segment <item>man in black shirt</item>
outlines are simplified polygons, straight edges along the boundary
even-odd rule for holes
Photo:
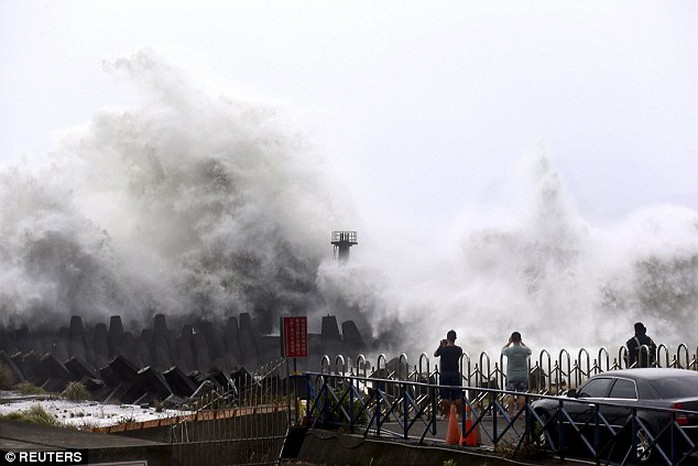
[[[446,339],[442,339],[439,346],[433,355],[440,358],[440,385],[446,385],[456,387],[462,387],[462,382],[459,367],[460,358],[463,352],[461,347],[455,345],[456,333],[453,329],[447,333]],[[461,410],[462,390],[459,388],[452,388],[444,387],[440,389],[440,394],[443,401],[442,408],[446,418],[449,416],[451,403],[455,404],[458,414]]]
[[[628,350],[628,356],[627,367],[633,367],[633,364],[637,363],[635,367],[651,367],[654,365],[656,358],[656,346],[654,342],[650,337],[646,335],[646,329],[642,322],[637,322],[634,326],[635,336],[629,339],[626,343]]]

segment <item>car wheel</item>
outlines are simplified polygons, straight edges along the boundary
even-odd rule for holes
[[[543,449],[549,449],[555,451],[557,450],[551,440],[551,433],[553,430],[551,426],[548,422],[552,417],[550,413],[541,410],[536,412],[540,419],[540,422],[536,419],[534,422],[532,437],[532,442],[534,446]]]
[[[638,464],[650,464],[650,460],[652,459],[652,454],[654,449],[651,438],[648,432],[642,429],[637,430],[637,442],[635,450],[636,456],[636,460]]]

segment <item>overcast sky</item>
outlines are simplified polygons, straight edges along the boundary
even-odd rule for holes
[[[342,179],[361,208],[423,223],[448,223],[464,205],[489,202],[508,173],[526,151],[542,139],[574,202],[589,221],[613,220],[645,206],[669,202],[698,209],[698,3],[691,1],[603,1],[311,2],[305,1],[189,2],[0,0],[0,161],[22,156],[38,164],[56,147],[55,132],[88,121],[96,109],[104,107],[133,108],[142,99],[136,89],[108,74],[101,65],[147,48],[214,90],[237,98],[257,100],[277,106],[328,162],[346,172]]]

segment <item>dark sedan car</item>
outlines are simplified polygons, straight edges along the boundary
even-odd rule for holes
[[[689,460],[688,456],[695,456],[698,442],[698,371],[662,368],[640,368],[636,369],[610,371],[593,376],[577,389],[570,389],[566,396],[545,398],[533,402],[531,406],[539,418],[540,440],[556,451],[575,450],[601,458],[612,458],[623,463],[632,459],[649,464],[677,464],[682,458]]]

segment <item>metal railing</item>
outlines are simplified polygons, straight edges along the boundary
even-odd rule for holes
[[[425,353],[421,354],[416,365],[411,366],[405,353],[389,360],[385,354],[379,354],[371,369],[365,356],[359,355],[354,363],[343,356],[336,356],[333,365],[329,356],[323,357],[320,372],[307,372],[302,377],[307,386],[306,412],[304,421],[307,425],[344,426],[351,432],[364,435],[391,436],[415,440],[419,443],[437,441],[443,432],[438,432],[440,375],[438,367]],[[464,438],[477,428],[488,444],[496,450],[506,443],[514,454],[537,446],[544,434],[549,435],[550,422],[562,426],[570,416],[566,409],[560,409],[553,419],[542,420],[530,407],[529,401],[563,394],[571,388],[576,388],[592,376],[604,372],[628,367],[627,348],[623,346],[614,352],[602,347],[595,351],[584,348],[572,353],[562,348],[554,357],[548,350],[541,350],[536,357],[529,358],[529,393],[519,394],[527,399],[525,407],[515,413],[508,410],[506,403],[513,394],[500,389],[506,386],[506,359],[502,355],[495,362],[486,351],[474,357],[465,352],[459,361],[463,388],[461,427]],[[612,460],[624,464],[638,456],[628,448],[624,458],[617,458],[599,445],[596,438],[609,423],[603,416],[602,404],[596,403],[596,414],[587,420],[587,425],[566,438],[561,433],[556,438],[560,446],[555,451],[563,461],[567,447],[581,442],[599,465],[604,457],[607,464]],[[631,437],[633,445],[650,438],[650,446],[664,464],[679,464],[681,459],[676,453],[682,448],[695,452],[695,444],[675,445],[683,438],[673,421],[667,433],[661,434],[672,438],[669,450],[662,446],[642,424],[642,418],[630,413],[624,426],[613,427],[611,438],[619,442],[621,436]],[[698,347],[692,355],[687,345],[682,343],[673,352],[665,345],[659,345],[653,358],[649,357],[650,349],[644,345],[639,350],[653,366],[698,370]],[[586,437],[591,430],[591,441]],[[674,410],[672,416],[682,413]],[[550,440],[548,446],[556,445]]]
[[[581,456],[591,457],[597,464],[626,464],[633,463],[677,465],[696,461],[690,457],[698,452],[697,426],[686,428],[682,426],[683,420],[689,417],[698,417],[698,412],[690,410],[641,405],[630,403],[588,401],[583,399],[545,397],[553,400],[557,405],[553,412],[526,406],[526,417],[532,419],[532,425],[527,424],[531,437],[539,446],[548,448],[558,454],[561,464],[566,457]],[[663,419],[662,423],[653,422],[658,418]]]
[[[548,394],[560,394],[571,388],[577,387],[593,375],[606,371],[637,366],[627,364],[627,347],[621,346],[615,351],[602,347],[595,351],[584,347],[573,353],[563,348],[554,356],[547,349],[540,350],[538,354],[529,358],[529,391],[533,393]],[[371,374],[376,377],[394,380],[423,380],[430,379],[437,383],[440,379],[438,364],[433,364],[426,352],[419,355],[417,364],[410,366],[407,356],[403,353],[389,360],[385,354],[381,353],[376,358],[375,366],[370,367],[367,358],[363,355],[359,355],[354,363],[343,355],[336,355],[333,366],[331,358],[327,355],[322,358],[319,371],[325,373],[337,372],[358,374],[360,370],[365,374]],[[463,385],[487,388],[501,388],[506,386],[506,358],[502,355],[495,359],[483,350],[476,358],[465,352],[460,358],[459,366]],[[692,354],[686,344],[682,343],[673,351],[663,344],[658,345],[656,355],[651,365],[655,367],[666,367],[698,370],[698,346]],[[650,349],[646,346],[641,346],[639,355],[649,355]]]
[[[493,388],[466,386],[461,390],[460,420],[461,444],[483,444],[493,452],[508,451],[506,456],[519,457],[551,450],[562,464],[567,456],[589,456],[598,464],[625,464],[643,459],[643,455],[652,452],[652,464],[680,465],[697,450],[696,439],[689,436],[678,420],[698,415],[695,411],[583,401],[579,399],[554,397],[548,395],[515,393]],[[418,444],[443,443],[447,426],[439,417],[439,389],[445,386],[425,381],[402,379],[375,378],[344,373],[308,372],[296,377],[305,381],[307,388],[306,410],[303,419],[295,419],[311,428],[344,428],[354,434],[410,440]],[[667,423],[659,430],[647,423],[647,412],[666,412]],[[537,409],[530,403],[539,399],[554,400],[556,408],[551,412]],[[519,410],[508,404],[515,396],[524,396],[526,402]],[[608,416],[608,410],[624,410],[624,416]],[[582,416],[570,406],[584,404]],[[473,437],[482,440],[472,442]]]
[[[283,361],[277,361],[250,373],[246,372],[235,374],[228,380],[216,386],[212,386],[210,392],[199,398],[193,413],[171,428],[170,434],[174,462],[180,466],[196,466],[204,464],[278,465],[284,441],[290,426],[289,420],[290,400],[289,378]]]
[[[179,465],[209,464],[278,464],[284,440],[293,424],[315,427],[345,427],[351,433],[367,436],[394,437],[419,443],[443,442],[444,424],[441,420],[439,388],[440,376],[438,366],[425,354],[420,355],[416,365],[411,366],[405,353],[389,360],[383,353],[377,356],[375,366],[371,366],[365,356],[359,355],[354,362],[342,355],[322,357],[319,371],[290,376],[284,361],[280,360],[253,373],[239,374],[201,398],[193,413],[170,429],[174,458]],[[498,451],[504,449],[514,455],[546,446],[564,460],[568,446],[583,443],[586,452],[599,462],[612,460],[607,445],[598,443],[596,437],[601,427],[610,425],[598,403],[596,413],[571,432],[557,431],[572,416],[564,407],[546,420],[527,403],[521,410],[510,410],[507,404],[512,394],[500,389],[506,385],[506,360],[501,356],[496,361],[483,351],[476,358],[465,353],[460,361],[463,386],[460,418],[463,439],[478,431],[487,447]],[[562,349],[555,357],[545,349],[529,361],[531,393],[523,394],[528,402],[560,394],[598,373],[622,368],[627,350],[621,347],[615,354],[602,347],[596,353],[583,348],[574,354]],[[680,457],[677,452],[696,450],[692,443],[674,444],[666,450],[664,435],[683,443],[681,432],[672,427],[664,433],[652,433],[643,426],[641,417],[632,414],[625,426],[613,427],[613,438],[630,435],[633,445],[650,438],[649,445],[666,464],[679,464]],[[698,370],[695,354],[682,343],[674,353],[662,344],[658,348],[654,365]],[[626,458],[619,460],[622,465],[637,455],[628,448]],[[675,411],[671,425],[682,411]]]

